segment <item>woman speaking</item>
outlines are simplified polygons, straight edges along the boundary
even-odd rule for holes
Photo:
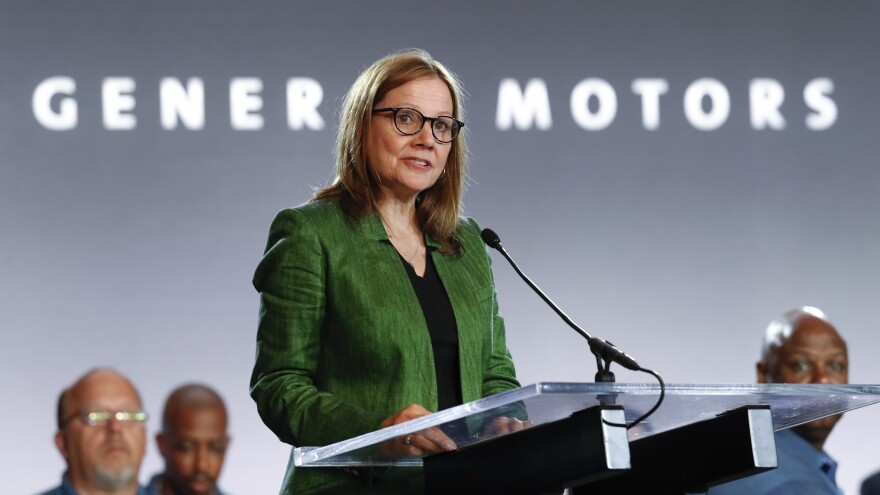
[[[377,60],[358,77],[344,99],[337,140],[335,181],[304,205],[281,211],[272,222],[266,250],[252,281],[261,297],[256,359],[249,389],[263,420],[282,441],[297,446],[323,446],[520,386],[506,345],[503,321],[498,312],[490,261],[475,221],[459,216],[466,166],[461,87],[453,74],[422,50],[406,50]],[[420,493],[423,489],[420,469],[394,468],[369,478],[336,468],[299,468],[288,467],[281,493]],[[394,440],[385,449],[406,456],[455,449],[455,443],[436,429]]]

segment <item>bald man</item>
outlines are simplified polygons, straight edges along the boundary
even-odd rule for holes
[[[165,463],[165,471],[152,477],[148,488],[150,495],[223,495],[216,486],[230,439],[227,433],[227,412],[222,398],[211,388],[196,383],[179,387],[171,393],[166,402],[163,414],[163,429],[156,437],[157,444]]]
[[[58,400],[57,419],[58,430],[55,436],[55,443],[66,462],[67,468],[62,478],[61,485],[42,495],[145,495],[145,491],[138,483],[138,474],[145,451],[146,437],[144,423],[148,417],[143,411],[140,395],[130,381],[115,370],[100,368],[91,370],[62,392]]]
[[[758,383],[837,384],[848,384],[848,356],[846,344],[822,311],[814,307],[807,306],[789,312],[769,324],[765,336],[761,360],[757,365]],[[709,490],[709,495],[760,494],[785,495],[843,495],[835,480],[837,464],[823,449],[825,442],[841,416],[837,414],[776,433],[778,468],[770,471],[715,487]]]

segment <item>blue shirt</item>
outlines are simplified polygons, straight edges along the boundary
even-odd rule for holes
[[[804,439],[791,430],[784,430],[776,433],[775,437],[778,463],[778,467],[772,470],[711,488],[707,493],[711,495],[843,495],[835,480],[837,464],[825,451],[818,451]]]
[[[79,495],[79,494],[70,481],[65,471],[62,477],[61,485],[48,491],[44,492],[39,495]],[[148,495],[144,487],[139,485],[138,488],[137,495]]]

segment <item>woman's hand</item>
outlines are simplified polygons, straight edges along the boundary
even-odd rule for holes
[[[380,447],[380,453],[395,457],[408,456],[420,456],[426,453],[433,453],[453,450],[457,448],[456,444],[438,428],[432,427],[415,433],[402,436],[384,442]],[[387,418],[379,426],[383,428],[395,425],[431,414],[427,409],[418,404],[410,404],[406,408]]]
[[[487,437],[492,437],[515,432],[531,427],[533,424],[529,421],[524,422],[514,417],[498,417],[493,419],[484,425],[482,433],[482,436]]]

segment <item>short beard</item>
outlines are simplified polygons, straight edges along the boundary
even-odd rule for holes
[[[110,492],[116,492],[128,486],[134,478],[135,474],[135,469],[129,466],[124,468],[117,473],[101,466],[95,466],[95,478],[97,486],[102,490]]]

